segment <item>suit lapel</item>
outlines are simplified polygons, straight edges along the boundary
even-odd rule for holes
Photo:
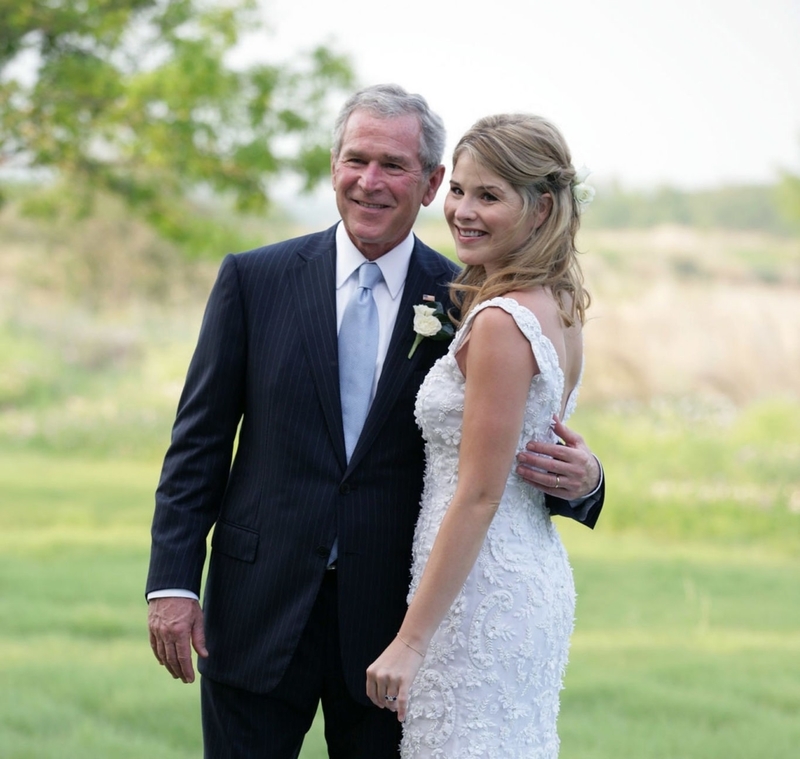
[[[334,227],[323,234],[322,242],[299,250],[299,256],[307,261],[293,272],[294,301],[298,306],[298,311],[307,357],[331,438],[338,457],[343,467],[346,461],[340,397],[338,365],[338,341],[336,328],[335,247]]]

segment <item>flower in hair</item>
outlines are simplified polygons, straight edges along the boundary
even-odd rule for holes
[[[588,176],[591,172],[586,166],[582,166],[577,172],[571,184],[572,193],[575,200],[578,205],[579,212],[583,212],[587,206],[591,203],[595,195],[595,188],[585,181]]]

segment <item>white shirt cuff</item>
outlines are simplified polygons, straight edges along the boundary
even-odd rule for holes
[[[191,591],[183,589],[163,589],[148,593],[146,597],[148,602],[156,598],[177,597],[188,598],[199,601],[199,597]]]

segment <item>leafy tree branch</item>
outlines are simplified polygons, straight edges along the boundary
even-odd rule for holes
[[[332,97],[353,87],[353,75],[349,60],[322,45],[290,62],[233,67],[228,60],[244,35],[260,28],[254,0],[28,0],[0,0],[0,165],[52,169],[65,179],[71,193],[89,200],[99,190],[117,194],[168,238],[191,245],[193,237],[186,199],[200,188],[231,200],[238,211],[261,212],[269,201],[269,184],[286,171],[299,174],[309,189],[329,171],[329,108]]]

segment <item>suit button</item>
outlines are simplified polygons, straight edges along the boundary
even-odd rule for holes
[[[324,558],[328,557],[330,553],[330,549],[323,546],[318,546],[315,550],[316,555]]]
[[[351,488],[349,484],[345,483],[344,483],[340,485],[339,489],[339,493],[342,495],[346,495],[350,493],[351,492]]]

